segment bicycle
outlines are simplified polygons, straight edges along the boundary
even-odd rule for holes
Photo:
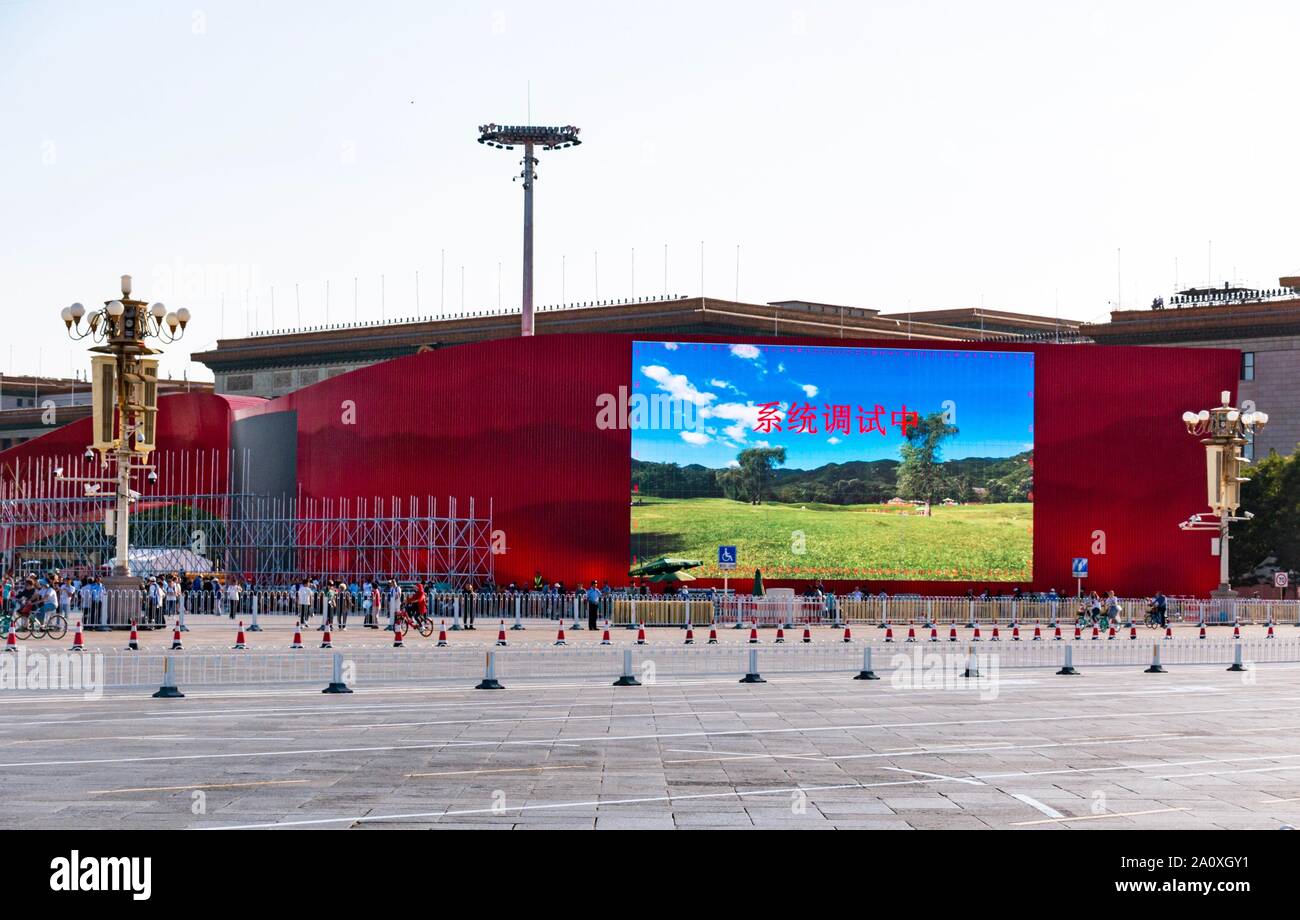
[[[11,614],[7,613],[0,617],[0,631],[7,635],[12,624],[14,633],[18,639],[33,639],[50,638],[56,641],[65,637],[67,630],[67,619],[56,612],[44,618],[30,613],[25,609]]]
[[[435,630],[435,625],[432,619],[427,615],[414,614],[404,610],[399,613],[397,623],[404,633],[413,629],[417,630],[422,637],[429,638]]]

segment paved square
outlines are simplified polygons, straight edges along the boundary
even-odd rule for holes
[[[890,680],[856,683],[843,674],[772,678],[764,685],[741,685],[733,679],[667,681],[641,688],[613,688],[605,681],[512,682],[502,693],[398,685],[331,698],[312,688],[187,689],[186,700],[154,700],[139,692],[114,692],[99,700],[8,692],[0,717],[0,827],[213,828],[243,827],[763,828],[1273,828],[1300,821],[1300,665],[1258,665],[1243,676],[1217,666],[1179,667],[1159,676],[1126,667],[1093,668],[1072,679],[1047,670],[1020,671],[1002,681],[993,699],[968,691],[903,689]]]

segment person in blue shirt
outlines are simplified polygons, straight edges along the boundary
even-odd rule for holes
[[[586,593],[588,612],[589,629],[594,631],[598,628],[597,623],[598,615],[602,596],[597,587],[597,583],[594,579]]]

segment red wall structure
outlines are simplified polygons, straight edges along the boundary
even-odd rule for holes
[[[507,552],[497,557],[497,582],[530,582],[536,569],[551,581],[628,583],[630,431],[597,429],[597,397],[631,386],[631,342],[664,336],[568,335],[493,341],[426,353],[362,369],[237,413],[240,418],[264,412],[297,411],[298,489],[302,497],[429,496],[493,502],[494,527],[504,533]],[[1071,558],[1090,556],[1091,577],[1085,586],[1136,597],[1153,593],[1204,594],[1217,585],[1218,560],[1210,554],[1209,537],[1179,532],[1178,523],[1206,507],[1203,447],[1183,427],[1182,412],[1216,404],[1221,390],[1236,392],[1239,352],[1228,350],[1051,345],[844,341],[834,339],[679,336],[676,341],[796,345],[1032,351],[1036,355],[1034,581],[1023,589],[1072,589]],[[871,581],[871,591],[963,595],[971,584]],[[1092,552],[1103,534],[1105,553]]]

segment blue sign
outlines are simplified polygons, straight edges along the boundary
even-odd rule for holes
[[[718,564],[720,569],[735,569],[737,564],[738,555],[736,546],[718,546]]]
[[[1072,577],[1076,579],[1085,579],[1089,577],[1089,560],[1086,558],[1074,558],[1072,568]]]

